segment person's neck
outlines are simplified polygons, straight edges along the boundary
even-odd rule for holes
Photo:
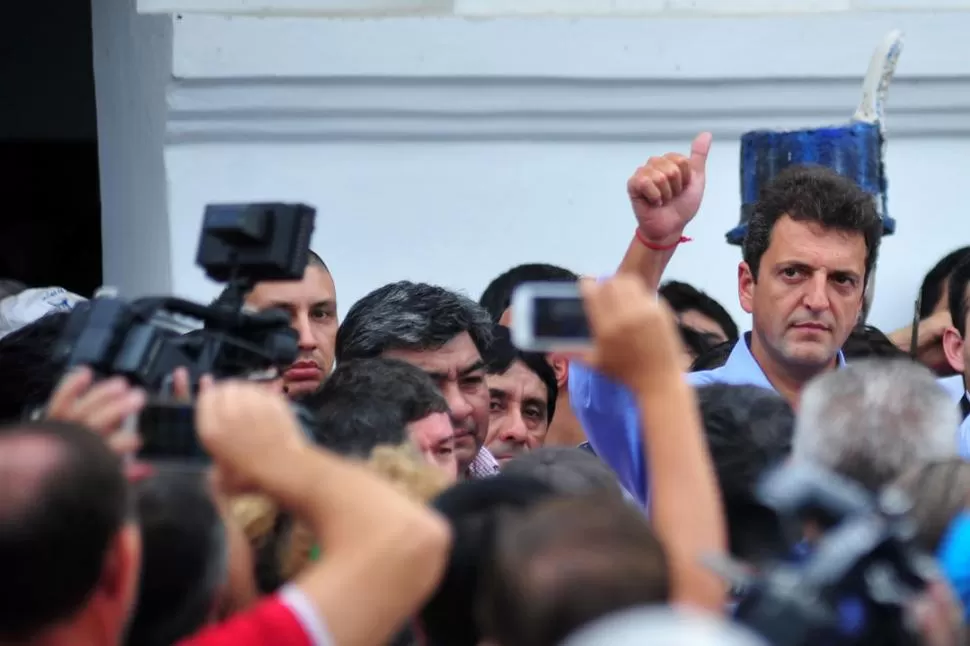
[[[554,418],[550,426],[544,442],[544,446],[561,446],[576,447],[588,440],[585,433],[571,406],[568,393],[564,386],[562,394],[558,396]]]
[[[774,357],[761,341],[760,337],[756,331],[752,331],[750,338],[750,352],[770,383],[781,396],[797,411],[801,393],[804,386],[817,375],[835,368],[838,364],[838,357],[833,358],[829,364],[821,367],[811,367],[795,368],[784,365]]]

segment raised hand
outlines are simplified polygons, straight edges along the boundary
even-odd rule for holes
[[[700,207],[706,182],[706,163],[712,140],[712,134],[705,132],[697,135],[692,144],[689,157],[678,153],[668,153],[660,157],[652,157],[633,174],[626,185],[642,237],[659,246],[675,244],[680,238],[686,225],[693,219]]]

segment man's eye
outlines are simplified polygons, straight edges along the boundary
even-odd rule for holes
[[[501,410],[502,410],[502,405],[500,401],[496,400],[492,400],[490,403],[490,411],[493,412],[497,412]]]

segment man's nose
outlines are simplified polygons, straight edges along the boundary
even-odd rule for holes
[[[458,426],[473,413],[474,409],[465,398],[457,384],[457,383],[449,381],[441,388],[449,408],[451,417],[456,426]]]
[[[527,443],[529,435],[528,429],[520,412],[516,410],[512,410],[506,418],[506,422],[501,429],[499,433],[499,439],[506,442],[523,443]]]
[[[293,318],[291,325],[297,332],[299,336],[298,344],[301,350],[315,350],[317,347],[317,343],[312,331],[308,315],[304,314],[299,314]]]
[[[816,312],[823,311],[829,309],[828,278],[823,272],[815,272],[805,286],[807,290],[804,299],[805,306],[809,309]]]

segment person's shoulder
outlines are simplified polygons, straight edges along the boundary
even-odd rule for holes
[[[693,386],[700,386],[707,385],[724,381],[723,374],[724,370],[723,366],[707,370],[686,373],[685,377],[688,383]]]

